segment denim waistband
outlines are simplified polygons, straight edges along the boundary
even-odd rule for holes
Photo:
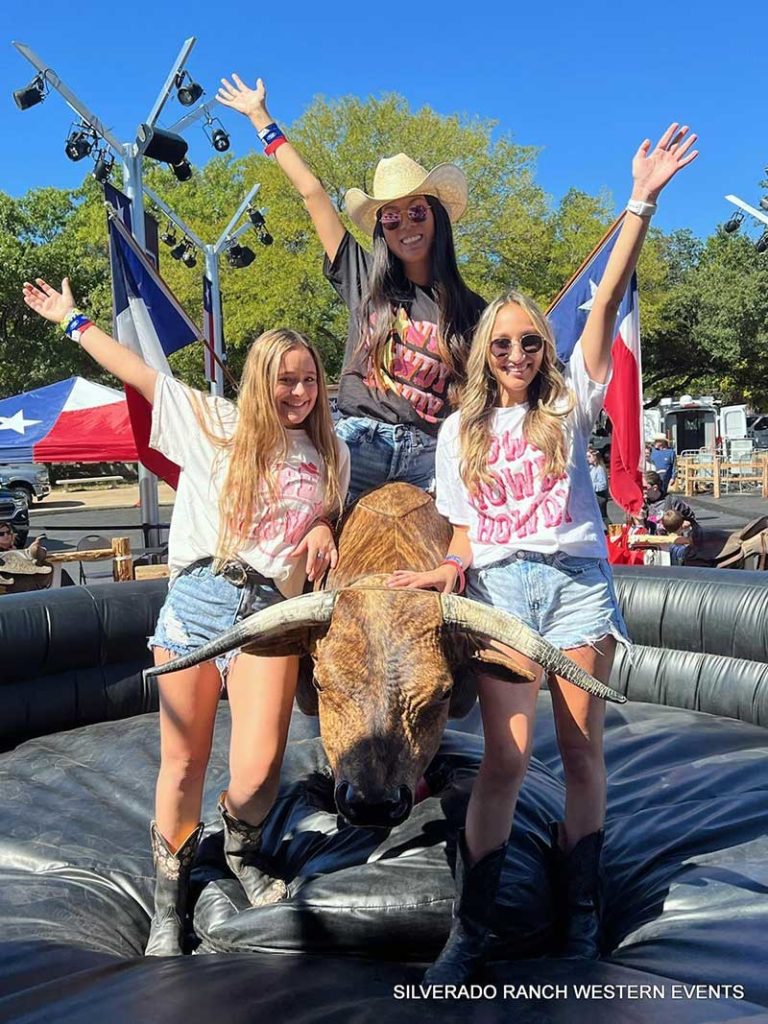
[[[267,585],[271,587],[275,586],[274,580],[265,576],[248,564],[238,559],[228,561],[218,565],[214,565],[214,558],[200,559],[185,567],[184,573],[198,567],[210,566],[213,574],[225,578],[236,587],[241,588],[249,584]]]
[[[519,561],[524,561],[542,563],[557,567],[572,556],[560,551],[550,553],[520,549],[510,553],[507,557],[482,568],[486,569],[503,567]],[[599,558],[595,557],[595,562],[599,561]]]

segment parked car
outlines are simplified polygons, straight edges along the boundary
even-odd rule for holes
[[[747,417],[747,435],[755,441],[755,447],[763,449],[768,448],[768,415],[764,414],[756,414]]]
[[[24,496],[6,489],[0,488],[0,521],[11,525],[17,536],[18,545],[23,546],[26,542],[29,531],[29,515],[27,502]]]
[[[25,496],[30,506],[34,498],[41,500],[50,493],[51,489],[49,474],[46,466],[32,463],[0,463],[0,486]]]

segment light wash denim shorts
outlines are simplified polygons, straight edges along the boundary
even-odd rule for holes
[[[173,580],[159,614],[154,634],[148,640],[148,648],[159,647],[180,656],[190,654],[229,629],[244,617],[284,600],[283,596],[273,583],[251,582],[242,587],[236,586],[223,576],[213,574],[211,561],[195,563],[181,571]],[[224,679],[228,668],[238,651],[234,650],[216,659],[216,664]]]
[[[434,490],[436,444],[438,439],[413,426],[405,424],[389,424],[366,417],[344,417],[335,424],[335,432],[349,446],[351,475],[347,503],[354,501],[363,493],[387,482],[400,481],[410,483],[427,491]]]
[[[530,551],[516,551],[503,560],[479,569],[470,568],[467,573],[466,596],[514,615],[556,647],[565,650],[586,646],[598,647],[598,640],[610,635],[625,646],[630,644],[626,628],[617,600],[610,568],[605,559],[573,556],[561,553],[547,554]]]

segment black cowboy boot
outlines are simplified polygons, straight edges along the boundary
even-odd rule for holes
[[[228,812],[225,806],[226,791],[222,791],[219,799],[218,808],[224,823],[224,851],[227,865],[240,882],[252,907],[258,907],[278,902],[287,898],[288,888],[283,880],[272,877],[266,868],[264,859],[260,856],[263,824],[255,826],[236,818]]]
[[[603,829],[583,837],[567,854],[563,850],[563,829],[561,823],[550,823],[552,843],[555,891],[557,901],[556,910],[561,922],[560,935],[560,955],[566,958],[600,959],[600,880],[599,865],[604,836]]]
[[[487,854],[470,867],[464,831],[460,830],[458,838],[455,876],[456,892],[451,930],[447,942],[435,963],[426,972],[424,980],[428,984],[461,984],[469,981],[477,968],[482,964],[490,937],[489,919],[495,900],[508,843]]]
[[[150,829],[151,846],[156,872],[154,909],[149,938],[145,951],[147,956],[182,956],[183,925],[185,916],[190,873],[203,831],[204,826],[201,822],[173,853],[153,820]]]

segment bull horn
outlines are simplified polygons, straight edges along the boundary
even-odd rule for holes
[[[513,615],[490,606],[455,595],[443,594],[440,598],[444,623],[458,629],[470,631],[500,642],[514,649],[542,666],[547,672],[551,672],[573,683],[592,695],[616,703],[626,703],[626,698],[589,674],[568,657]]]
[[[192,667],[241,647],[250,645],[256,642],[264,643],[279,640],[283,634],[301,629],[326,625],[330,622],[336,598],[336,591],[321,591],[295,597],[266,608],[248,617],[218,637],[189,654],[144,671],[144,679]]]

